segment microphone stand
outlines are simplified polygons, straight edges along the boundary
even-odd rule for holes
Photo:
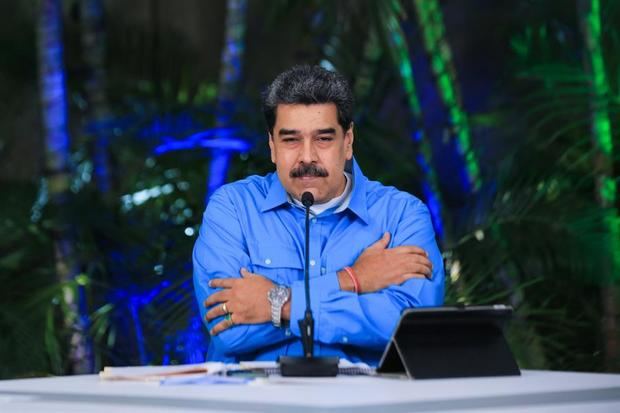
[[[298,320],[298,322],[302,336],[302,341],[304,357],[282,356],[279,357],[281,376],[298,377],[332,377],[338,375],[338,369],[339,357],[314,357],[314,321],[311,308],[310,297],[309,274],[309,231],[310,227],[309,222],[310,208],[314,202],[314,196],[309,192],[304,192],[301,200],[306,209],[305,220],[305,256],[304,279],[306,309],[303,319]]]

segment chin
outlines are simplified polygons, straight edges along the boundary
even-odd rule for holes
[[[320,192],[319,188],[317,188],[316,182],[298,182],[295,186],[295,192],[301,194],[305,192],[310,192],[316,197],[319,193]]]

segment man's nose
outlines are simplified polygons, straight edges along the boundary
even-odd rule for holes
[[[304,143],[302,149],[301,157],[300,161],[304,163],[309,164],[317,160],[317,156],[315,148],[312,139],[304,139]]]

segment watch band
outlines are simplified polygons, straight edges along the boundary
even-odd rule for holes
[[[281,305],[273,304],[271,306],[271,310],[272,324],[277,328],[281,327],[281,313],[282,308],[284,305],[284,303],[280,304]]]

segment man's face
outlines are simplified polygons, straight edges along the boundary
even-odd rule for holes
[[[324,203],[342,194],[345,187],[344,169],[346,160],[352,159],[353,127],[344,132],[337,119],[337,109],[334,103],[305,105],[301,104],[281,104],[276,107],[276,122],[269,140],[272,162],[275,163],[278,176],[287,192],[299,200],[306,190],[312,193],[316,203]]]

